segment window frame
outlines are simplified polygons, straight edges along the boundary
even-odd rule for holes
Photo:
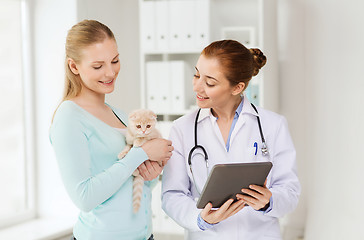
[[[35,151],[35,136],[34,91],[34,77],[32,61],[33,57],[32,53],[31,12],[31,0],[20,0],[21,18],[21,32],[22,42],[21,46],[22,58],[22,77],[23,91],[24,117],[23,121],[24,137],[24,153],[23,160],[25,172],[24,180],[25,192],[25,205],[26,209],[22,213],[15,214],[8,218],[0,219],[0,229],[8,227],[36,218],[37,214],[36,199],[36,184]]]

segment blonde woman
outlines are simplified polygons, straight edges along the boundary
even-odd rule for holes
[[[120,130],[127,127],[127,117],[125,113],[105,103],[105,94],[113,92],[120,68],[119,54],[114,35],[108,27],[98,21],[90,20],[85,20],[76,24],[69,30],[66,41],[66,51],[65,68],[66,72],[64,98],[60,105],[56,110],[50,130],[50,139],[54,149],[63,181],[68,194],[74,203],[80,210],[79,217],[73,231],[75,240],[95,240],[106,239],[110,240],[131,239],[153,239],[151,224],[151,210],[150,206],[152,181],[161,173],[162,169],[155,160],[167,162],[173,149],[171,142],[164,139],[157,139],[149,141],[139,148],[132,148],[123,160],[117,160],[118,153],[125,147],[125,139]],[[137,167],[145,180],[140,210],[136,215],[132,209],[132,173]]]

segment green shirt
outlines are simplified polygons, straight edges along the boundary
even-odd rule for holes
[[[73,232],[75,237],[79,240],[99,240],[103,239],[114,240],[128,239],[133,240],[148,239],[152,233],[151,202],[151,182],[145,182],[139,212],[134,214],[132,209],[132,185],[133,179],[132,174],[135,169],[148,158],[142,148],[132,148],[128,154],[121,160],[116,159],[118,155],[125,146],[125,137],[116,129],[108,125],[91,114],[72,101],[64,101],[59,107],[55,115],[50,131],[50,140],[54,149],[63,182],[68,193],[73,202],[81,211]],[[119,110],[112,108],[116,115],[126,124],[127,116]]]

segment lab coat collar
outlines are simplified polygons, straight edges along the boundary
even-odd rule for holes
[[[239,115],[239,116],[242,114],[251,114],[255,116],[258,116],[254,109],[251,105],[250,101],[248,99],[244,93],[242,101],[244,101],[243,103],[243,107],[241,112]],[[198,119],[198,123],[202,121],[204,119],[211,116],[215,118],[212,114],[211,109],[212,108],[202,108],[200,112],[199,118]]]
[[[258,116],[257,112],[255,111],[250,102],[246,96],[244,92],[243,99],[244,103],[243,104],[243,108],[241,112],[241,114],[251,114],[255,116]]]
[[[211,109],[212,108],[202,108],[200,112],[199,118],[198,119],[198,123],[202,121],[204,119],[210,116],[212,116]]]

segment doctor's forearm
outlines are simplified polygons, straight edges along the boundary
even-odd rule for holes
[[[175,221],[181,226],[186,229],[190,231],[202,231],[198,226],[197,221],[199,213],[202,211],[196,208],[196,204],[191,198],[187,196],[182,193],[168,192],[164,192],[162,195],[162,207],[165,212]]]

